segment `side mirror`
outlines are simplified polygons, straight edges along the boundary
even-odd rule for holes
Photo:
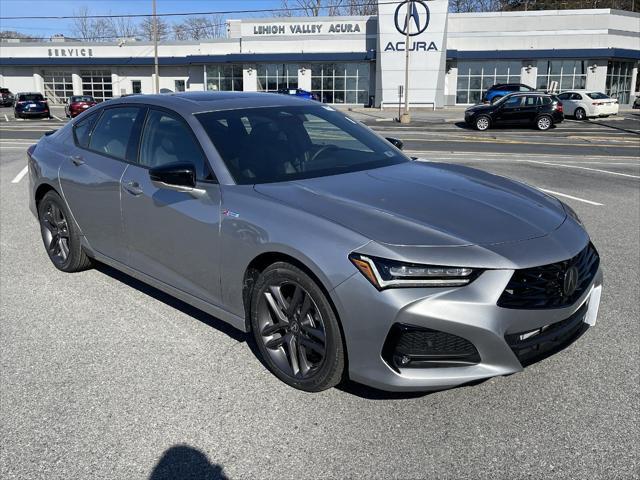
[[[194,190],[196,185],[196,174],[194,165],[186,162],[178,162],[164,165],[150,169],[149,175],[152,182],[159,183],[161,188],[166,188],[178,191],[189,192]]]
[[[399,139],[391,137],[386,137],[386,140],[397,148],[401,150],[403,149],[403,147],[404,143]]]

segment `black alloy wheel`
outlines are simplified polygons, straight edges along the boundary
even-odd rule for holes
[[[344,367],[344,353],[341,334],[335,315],[330,304],[321,289],[306,273],[294,266],[282,261],[267,268],[260,276],[253,291],[252,308],[252,331],[259,349],[266,363],[274,374],[286,383],[299,389],[315,392],[335,386],[342,378]]]
[[[91,266],[91,260],[84,252],[81,247],[79,235],[66,206],[58,194],[53,191],[49,191],[38,204],[38,211],[43,242],[48,255],[55,267],[66,272],[74,272],[83,270]]]

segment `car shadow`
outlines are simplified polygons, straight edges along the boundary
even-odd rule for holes
[[[247,342],[249,335],[235,328],[229,324],[207,313],[153,287],[105,264],[97,264],[96,270],[141,292],[156,300],[160,301],[173,308],[200,321],[205,324],[222,332],[238,342]]]
[[[149,480],[228,480],[229,478],[225,473],[221,465],[211,463],[203,452],[187,445],[175,445],[165,451],[149,476]]]
[[[453,123],[457,128],[468,131],[471,131],[479,133],[489,133],[493,131],[525,131],[540,132],[534,126],[523,124],[525,125],[492,125],[489,129],[482,132],[478,130],[472,126],[463,121]],[[552,130],[557,128],[557,124],[553,124],[548,130]]]

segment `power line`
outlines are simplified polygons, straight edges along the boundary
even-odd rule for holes
[[[308,11],[308,7],[290,7],[286,8],[253,9],[220,11],[194,12],[177,13],[179,12],[156,14],[157,17],[197,16],[220,15],[258,13],[285,12],[298,11]],[[14,16],[0,17],[0,20],[16,20],[20,19],[39,20],[63,20],[83,18],[89,19],[112,18],[150,18],[154,15],[147,13],[142,14],[124,14],[118,15],[108,14],[86,15],[54,16]],[[339,3],[335,4],[331,4],[321,7],[324,10],[332,8],[349,7],[372,6],[371,2],[357,3],[344,5]],[[397,4],[397,1],[381,2],[378,5],[387,4]]]

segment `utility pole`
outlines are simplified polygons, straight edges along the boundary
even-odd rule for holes
[[[154,86],[156,94],[160,92],[159,83],[159,75],[158,52],[158,27],[156,11],[156,0],[152,0],[152,8],[153,30],[154,54],[154,63],[155,77]]]
[[[410,20],[414,3],[409,1],[410,2],[406,2],[407,8],[405,22],[406,35],[405,40],[405,71],[404,94],[404,110],[400,118],[400,123],[406,124],[410,123],[411,120],[409,112],[409,58],[410,44],[409,46],[410,38]]]

